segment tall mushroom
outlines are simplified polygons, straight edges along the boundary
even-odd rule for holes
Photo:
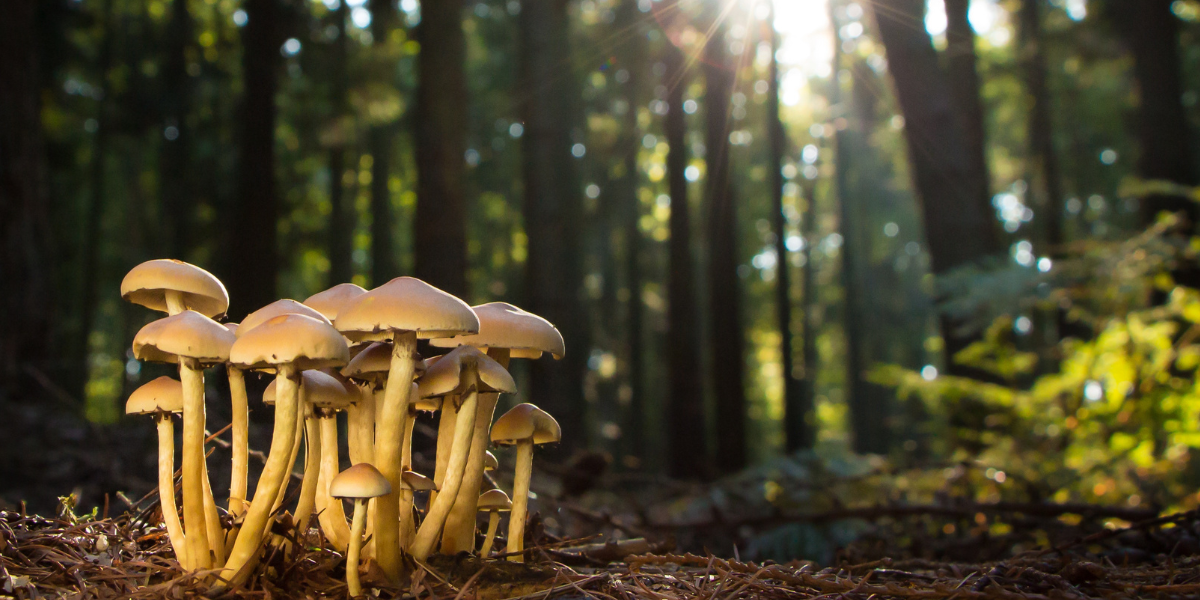
[[[281,479],[288,476],[288,462],[294,441],[299,404],[299,374],[301,370],[343,366],[349,361],[348,349],[342,336],[327,323],[300,314],[285,314],[273,318],[258,326],[247,330],[234,344],[228,360],[245,369],[273,369],[277,371],[277,398],[272,443],[254,497],[221,575],[228,586],[239,585],[249,576],[249,569],[243,569],[256,558],[267,530]]]
[[[243,370],[227,362],[226,370],[230,388],[231,406],[231,474],[228,507],[230,513],[236,518],[244,514],[249,499],[247,498],[249,445],[248,438],[248,425],[249,413],[248,400]],[[226,323],[225,327],[236,336],[238,323]]]
[[[131,394],[126,404],[126,415],[153,415],[157,426],[158,448],[158,477],[160,504],[170,542],[181,565],[186,570],[192,570],[187,555],[186,543],[175,500],[174,475],[174,428],[171,413],[183,413],[183,391],[181,382],[169,377],[162,376],[141,386]]]
[[[399,536],[399,487],[401,451],[396,441],[401,438],[404,419],[407,413],[411,383],[417,362],[416,342],[419,337],[429,339],[478,332],[479,320],[466,303],[417,279],[406,277],[399,277],[355,299],[340,311],[336,320],[337,328],[353,341],[378,341],[391,339],[393,343],[389,380],[376,421],[375,464],[391,485],[393,492],[374,504],[376,558],[384,573],[394,582],[398,582],[403,568]]]
[[[500,417],[492,427],[491,438],[493,443],[505,445],[515,444],[517,448],[511,512],[507,540],[507,551],[510,561],[523,562],[524,530],[532,469],[533,445],[559,442],[561,435],[561,430],[556,420],[546,412],[531,404],[524,403],[516,406]]]
[[[301,395],[305,404],[311,407],[313,416],[306,424],[306,461],[300,496],[295,514],[299,532],[304,533],[317,503],[319,473],[325,457],[332,454],[335,462],[338,455],[337,424],[336,413],[345,409],[358,399],[357,390],[334,376],[318,370],[307,370],[302,373]]]
[[[486,349],[489,356],[508,369],[510,357],[536,359],[547,353],[560,360],[565,352],[564,341],[559,331],[545,319],[504,302],[494,302],[473,307],[480,320],[479,334],[431,341],[434,346],[452,347],[461,344]],[[475,542],[476,502],[480,494],[484,470],[484,457],[488,444],[488,434],[498,399],[498,393],[480,394],[467,470],[447,522],[441,548],[442,554],[454,554],[461,551],[472,551]]]
[[[196,569],[211,568],[214,558],[219,562],[224,556],[223,534],[211,540],[209,531],[220,532],[220,522],[207,523],[215,518],[215,505],[212,510],[206,508],[204,441],[205,437],[204,366],[223,363],[228,359],[234,336],[224,327],[200,313],[189,310],[148,324],[139,331],[133,340],[133,353],[136,358],[154,362],[179,363],[183,394],[182,476],[184,521],[190,565]]]
[[[353,522],[347,554],[346,576],[349,595],[355,597],[362,594],[358,566],[366,515],[366,500],[388,495],[391,491],[391,486],[385,477],[369,463],[360,463],[347,469],[335,477],[331,483],[329,493],[336,498],[348,498],[354,500]]]
[[[377,401],[382,401],[382,395],[390,369],[392,349],[391,344],[386,342],[372,343],[356,355],[342,371],[340,375],[362,385],[362,400],[355,406],[348,410],[347,428],[348,432],[348,446],[352,463],[365,462],[373,462],[375,415]],[[424,362],[416,362],[414,376],[418,376],[425,372]]]
[[[436,361],[419,381],[422,396],[432,397],[442,395],[455,394],[459,403],[454,435],[443,482],[439,485],[440,491],[431,504],[409,551],[416,559],[424,559],[432,552],[461,485],[467,464],[479,396],[481,392],[514,392],[516,387],[511,375],[498,363],[471,346],[460,346]],[[446,411],[448,401],[444,401],[442,409]]]
[[[406,468],[402,473],[401,482],[401,509],[400,513],[401,525],[401,543],[406,547],[411,544],[415,532],[414,507],[415,493],[419,491],[427,491],[431,493],[437,490],[437,486],[433,480]]]
[[[502,490],[493,489],[483,493],[477,500],[477,504],[479,511],[488,513],[489,521],[487,532],[479,554],[480,558],[486,558],[490,553],[497,531],[500,517],[499,513],[510,511],[512,507],[512,503],[508,496]]]

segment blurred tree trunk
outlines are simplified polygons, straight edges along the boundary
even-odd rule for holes
[[[1018,29],[1026,86],[1032,101],[1028,124],[1028,132],[1031,160],[1034,164],[1035,176],[1040,180],[1043,195],[1041,205],[1045,215],[1043,236],[1049,253],[1056,254],[1064,241],[1063,222],[1063,199],[1062,182],[1058,158],[1054,145],[1054,129],[1052,115],[1052,99],[1048,84],[1045,51],[1041,20],[1041,5],[1045,0],[1022,0],[1018,16]]]
[[[879,34],[885,48],[896,94],[905,122],[905,135],[914,190],[920,199],[933,273],[939,275],[997,253],[1000,247],[990,207],[980,200],[979,193],[985,186],[953,106],[952,95],[929,35],[923,27],[913,27],[924,21],[925,0],[880,0],[872,5]],[[954,363],[953,356],[974,338],[955,331],[955,322],[943,317],[942,328],[948,371],[952,374],[983,377],[987,375]]]
[[[947,72],[953,104],[957,112],[972,166],[978,175],[973,178],[975,200],[986,210],[990,210],[990,187],[989,170],[986,155],[986,124],[980,96],[981,86],[977,69],[976,38],[968,17],[970,0],[946,0],[945,6],[948,20],[946,60]]]
[[[0,329],[0,395],[22,399],[28,392],[28,378],[24,373],[28,367],[44,369],[49,345],[51,297],[51,261],[44,151],[40,125],[39,79],[36,32],[37,0],[15,0],[6,5],[4,18],[0,19],[0,88],[0,177],[0,277],[5,283],[6,293],[0,296],[0,305],[7,316],[20,315]]]
[[[185,260],[190,247],[189,231],[192,223],[191,215],[195,208],[193,189],[188,177],[190,157],[190,133],[187,127],[187,120],[190,114],[192,91],[191,79],[187,72],[187,52],[193,38],[192,21],[186,0],[173,0],[168,28],[166,65],[163,73],[165,93],[163,99],[165,121],[163,125],[164,142],[160,169],[162,182],[159,188],[159,202],[162,209],[163,226],[168,239],[165,246],[169,257]]]
[[[570,132],[574,125],[576,85],[568,68],[570,25],[565,0],[528,0],[522,4],[518,19],[518,58],[520,67],[521,115],[526,127],[522,143],[525,228],[528,240],[528,258],[526,264],[526,294],[528,309],[557,325],[568,345],[563,361],[534,361],[531,366],[531,401],[556,416],[562,428],[562,444],[555,452],[560,458],[586,443],[582,386],[590,345],[587,334],[587,320],[581,297],[582,280],[580,242],[577,232],[582,213]]]
[[[236,320],[250,312],[275,300],[276,279],[279,271],[277,224],[279,216],[279,204],[274,165],[274,150],[277,107],[275,102],[281,58],[280,49],[282,38],[280,23],[282,17],[278,0],[245,0],[243,7],[247,15],[247,23],[242,29],[243,53],[243,97],[240,121],[240,152],[238,161],[237,210],[232,226],[230,273],[227,282],[231,303],[230,313]]]
[[[817,418],[815,400],[815,384],[818,371],[819,359],[816,343],[819,327],[816,317],[818,299],[816,289],[815,265],[813,259],[812,247],[816,240],[816,179],[806,179],[802,187],[803,192],[801,214],[801,235],[803,242],[801,253],[803,261],[801,306],[802,306],[801,328],[803,377],[801,379],[801,397],[807,400],[810,406],[814,447],[816,440]]]
[[[716,17],[712,33],[704,48],[705,65],[706,147],[708,223],[709,240],[708,275],[711,328],[711,366],[716,402],[715,412],[720,432],[717,438],[715,465],[720,473],[729,473],[740,469],[746,465],[746,407],[744,385],[744,344],[740,303],[740,283],[738,275],[737,214],[730,174],[729,113],[736,73],[727,49],[725,13]]]
[[[333,15],[337,36],[333,44],[334,63],[332,108],[332,140],[329,159],[330,183],[330,203],[331,207],[328,236],[330,268],[328,286],[349,282],[353,276],[352,250],[355,215],[354,198],[345,194],[344,176],[346,171],[346,145],[351,132],[350,113],[348,109],[348,44],[346,28],[348,10],[346,2],[340,2]]]
[[[389,183],[395,126],[395,122],[373,123],[368,132],[367,147],[372,158],[370,192],[371,222],[371,286],[381,285],[398,275],[393,236],[393,221]],[[392,0],[370,0],[371,22],[370,26],[377,60],[386,64],[381,58],[387,54],[386,49],[391,31],[397,20],[397,4]],[[386,86],[395,86],[391,69],[386,69],[382,76]],[[437,8],[427,3],[423,7],[422,16],[426,10],[436,12]],[[438,7],[453,3],[437,2]]]
[[[668,191],[671,199],[669,216],[667,337],[666,344],[669,389],[663,413],[667,431],[668,467],[670,475],[678,478],[693,479],[709,475],[711,470],[708,455],[700,349],[700,326],[695,283],[695,265],[692,249],[691,207],[688,196],[688,183],[685,177],[688,154],[686,117],[683,108],[685,91],[690,80],[683,52],[669,43],[665,49],[667,98],[668,108],[664,126],[668,145],[667,166]]]
[[[782,169],[787,147],[786,133],[780,114],[779,68],[777,55],[780,47],[780,36],[775,27],[774,3],[770,3],[771,11],[767,24],[772,53],[768,79],[767,123],[770,152],[769,170],[772,187],[773,217],[776,238],[774,243],[777,259],[776,301],[778,326],[781,336],[781,360],[783,384],[785,449],[788,453],[813,447],[815,440],[812,410],[812,398],[804,396],[804,386],[797,373],[793,352],[794,343],[791,289],[791,262],[786,243],[787,232],[783,193],[784,181]]]
[[[465,68],[466,42],[462,26],[462,2],[423,2],[420,22],[416,31],[422,50],[417,57],[418,83],[416,96],[415,151],[417,174],[417,198],[414,231],[415,274],[419,278],[458,297],[467,298],[467,266],[464,157],[467,145],[468,101]]]

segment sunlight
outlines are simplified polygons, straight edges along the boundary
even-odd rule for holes
[[[781,77],[780,86],[781,102],[790,107],[800,103],[808,78],[815,76],[826,76],[830,73],[833,51],[828,0],[774,0],[776,13],[775,28],[781,35],[781,46],[777,57],[780,63]]]

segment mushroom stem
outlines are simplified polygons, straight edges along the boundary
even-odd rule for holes
[[[254,499],[244,518],[243,526],[236,539],[221,575],[227,586],[235,586],[245,581],[250,574],[250,569],[245,568],[258,554],[275,502],[275,497],[280,487],[279,480],[288,476],[288,461],[294,440],[298,409],[299,375],[293,364],[280,365],[277,387],[277,398],[271,447],[257,486]]]
[[[184,522],[188,547],[188,555],[193,569],[209,569],[212,564],[204,502],[204,487],[202,479],[205,471],[204,466],[205,412],[203,373],[197,359],[181,357],[180,372],[184,400],[182,447],[182,481]]]
[[[401,500],[400,517],[401,547],[406,548],[410,547],[413,542],[416,533],[416,529],[413,504],[415,494],[413,490],[409,489],[402,489],[400,495]]]
[[[412,448],[413,432],[415,427],[417,416],[416,411],[410,407],[406,419],[404,427],[404,436],[402,442],[402,457],[401,459],[402,469],[412,470]]]
[[[377,499],[374,509],[375,539],[376,558],[382,570],[392,582],[398,583],[403,567],[401,559],[399,520],[400,503],[398,494],[401,487],[401,451],[396,441],[401,438],[404,419],[407,413],[415,365],[418,356],[416,352],[416,333],[397,331],[394,336],[388,383],[385,389],[384,399],[376,425],[377,429],[375,452],[376,466],[391,486],[391,493]]]
[[[202,480],[204,495],[203,499],[205,514],[206,530],[213,558],[213,567],[220,568],[225,560],[225,536],[219,514],[211,488],[206,458],[203,464]]]
[[[472,364],[463,366],[459,381],[470,382],[469,387],[458,410],[455,427],[455,433],[449,455],[444,482],[441,487],[441,492],[431,504],[413,542],[410,552],[417,559],[424,560],[432,551],[459,490],[465,469],[469,451],[478,400],[476,367]]]
[[[230,388],[232,415],[232,440],[231,479],[228,506],[229,511],[235,518],[245,513],[247,500],[248,452],[248,404],[243,371],[231,365],[226,367]]]
[[[443,535],[441,550],[443,554],[453,555],[461,551],[472,551],[475,543],[475,531],[478,502],[484,474],[486,453],[489,445],[489,432],[499,397],[498,393],[480,393],[468,460],[462,483],[447,521]],[[505,348],[490,348],[487,354],[507,370],[510,360],[510,350]]]
[[[430,492],[429,500],[431,504],[435,501],[443,487],[447,467],[452,444],[454,438],[458,412],[460,408],[457,397],[453,395],[448,395],[443,400],[439,417],[439,425],[437,430],[434,482],[437,489]]]
[[[364,462],[373,463],[374,445],[375,399],[373,389],[369,385],[360,387],[360,401],[347,409],[347,428],[348,438],[347,442],[351,463],[356,464]]]
[[[185,571],[191,569],[187,556],[186,541],[175,500],[174,475],[174,426],[170,413],[162,412],[156,415],[158,439],[158,472],[160,505],[170,542],[178,560]]]
[[[311,408],[306,401],[298,409],[298,414],[293,435],[293,439],[286,474],[282,479],[273,506],[272,513],[277,513],[287,495],[287,489],[291,481],[305,429],[305,424],[311,413]]]
[[[491,510],[489,513],[489,523],[487,533],[479,554],[480,558],[486,558],[489,554],[492,548],[497,531],[500,517],[498,510]]]
[[[322,529],[331,545],[339,551],[344,551],[351,540],[350,532],[346,522],[344,508],[340,499],[331,497],[329,489],[330,483],[339,473],[338,436],[336,419],[322,419],[320,423],[321,449],[320,482],[317,486],[316,497],[317,506],[321,508],[318,519]]]
[[[176,290],[165,290],[165,301],[167,308],[168,315],[171,316],[181,313],[187,310],[183,300],[183,292]]]
[[[362,593],[359,577],[358,566],[366,515],[366,499],[355,499],[354,503],[353,520],[347,554],[346,576],[349,595],[354,598]]]
[[[524,548],[523,539],[525,522],[527,513],[530,482],[532,472],[533,440],[530,438],[519,441],[516,446],[517,450],[512,501],[507,540],[507,553],[510,554],[509,561],[516,562],[525,562],[522,552]]]
[[[323,445],[320,435],[318,421],[332,420],[336,423],[335,414],[329,410],[329,414],[313,415],[305,420],[305,466],[300,495],[297,506],[295,516],[297,520],[297,536],[302,538],[308,529],[308,525],[314,510],[317,487],[317,481],[320,470]]]

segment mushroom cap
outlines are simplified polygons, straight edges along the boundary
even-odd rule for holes
[[[347,384],[332,375],[319,370],[306,370],[301,373],[301,378],[299,390],[301,400],[315,407],[341,410],[357,402],[359,395],[356,389],[348,388]],[[276,380],[272,380],[263,393],[263,400],[265,404],[274,404],[276,399]]]
[[[493,425],[491,431],[491,442],[499,444],[513,444],[520,441],[532,439],[534,444],[542,444],[558,442],[561,437],[561,430],[559,425],[553,417],[533,404],[523,403],[512,408],[498,419]]]
[[[205,364],[223,363],[229,359],[231,348],[235,340],[234,335],[222,325],[195,311],[188,310],[147,324],[135,336],[132,347],[135,358],[153,362],[176,363],[180,357],[196,359]]]
[[[480,321],[479,333],[430,341],[434,347],[453,347],[459,345],[470,345],[481,349],[496,348],[509,349],[512,358],[540,358],[544,351],[560,360],[565,353],[565,345],[561,333],[546,319],[504,302],[493,302],[472,307]]]
[[[409,470],[404,470],[401,475],[401,488],[416,491],[428,491],[432,490],[436,491],[438,488],[433,480],[419,473]]]
[[[498,468],[499,464],[497,459],[494,454],[489,451],[485,451],[485,457],[484,461],[485,467],[485,471],[494,471]]]
[[[239,324],[237,323],[228,322],[223,324],[228,330],[236,336],[237,331],[239,328]]]
[[[479,320],[469,306],[461,300],[420,280],[410,277],[399,277],[358,297],[341,308],[336,320],[336,327],[354,341],[378,341],[391,338],[394,331],[415,331],[420,339],[440,338],[479,332]]]
[[[385,342],[374,342],[356,354],[341,372],[342,376],[349,378],[377,384],[381,384],[386,382],[391,366],[392,344]],[[414,377],[419,376],[426,371],[424,361],[416,361],[414,373]]]
[[[493,489],[485,492],[480,495],[477,502],[478,511],[497,511],[501,512],[511,510],[511,501],[508,495],[500,489]]]
[[[319,312],[331,321],[335,319],[343,306],[352,300],[366,293],[365,289],[353,283],[341,283],[326,290],[313,295],[306,299],[303,304]]]
[[[515,382],[509,373],[497,362],[473,347],[464,345],[456,348],[434,363],[418,381],[420,388],[419,396],[423,397],[440,396],[452,393],[474,382],[461,382],[461,374],[463,367],[472,364],[476,367],[478,382],[483,384],[482,391],[496,391],[506,393],[516,392]]]
[[[299,314],[286,314],[275,317],[252,329],[248,329],[234,344],[229,353],[229,361],[237,366],[248,369],[268,368],[291,363],[301,370],[343,366],[349,361],[349,352],[344,339],[330,324]]]
[[[161,376],[137,388],[130,396],[126,404],[126,414],[133,415],[164,413],[181,413],[183,409],[183,394],[181,382],[167,376]]]
[[[299,314],[307,316],[332,326],[331,322],[321,313],[299,302],[289,299],[282,299],[271,303],[253,312],[245,317],[238,328],[236,335],[240,338],[253,329],[275,317],[286,314]]]
[[[371,463],[358,463],[343,471],[334,478],[330,484],[329,492],[332,497],[341,498],[363,499],[380,497],[391,493],[391,486],[386,478]]]
[[[224,286],[214,275],[199,267],[175,259],[158,259],[148,261],[136,266],[127,273],[121,284],[121,297],[125,300],[158,311],[167,312],[166,291],[177,291],[182,293],[185,307],[210,317],[222,315],[228,310],[229,298]]]
[[[442,397],[427,397],[423,398],[419,396],[419,385],[414,381],[414,388],[410,396],[409,406],[411,410],[418,411],[434,412],[440,410],[442,403]]]

